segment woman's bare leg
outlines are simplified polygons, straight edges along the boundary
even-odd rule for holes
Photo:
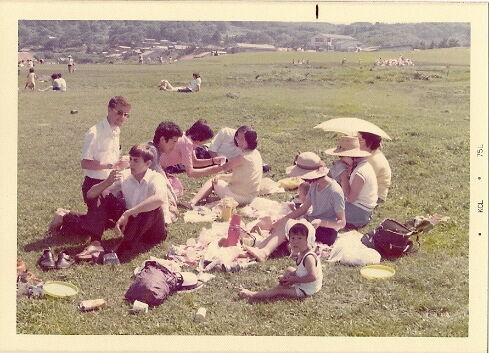
[[[190,203],[189,203],[191,207],[195,206],[199,201],[205,198],[211,194],[213,190],[213,178],[212,178],[207,181],[204,184],[190,201]]]
[[[276,224],[270,236],[265,239],[260,243],[258,247],[247,247],[243,246],[248,254],[249,254],[259,262],[265,261],[275,249],[283,243],[286,239],[284,231],[285,223],[288,219],[284,219]]]
[[[296,290],[295,287],[288,287],[279,286],[263,291],[251,291],[240,286],[240,291],[239,295],[241,298],[245,298],[249,300],[257,300],[270,299],[280,297],[288,297],[297,298]]]

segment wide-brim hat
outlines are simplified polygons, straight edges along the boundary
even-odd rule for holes
[[[339,141],[337,147],[326,150],[325,153],[330,155],[350,157],[366,157],[371,155],[371,153],[367,151],[360,150],[360,145],[358,137],[350,136],[342,136]]]
[[[320,169],[314,170],[302,175],[300,178],[304,180],[311,180],[320,178],[325,176],[328,174],[329,170],[327,167],[321,167]]]
[[[71,58],[73,56],[69,55],[68,54],[68,58]]]
[[[302,152],[296,156],[294,161],[294,165],[286,168],[286,175],[293,177],[297,177],[310,172],[311,171],[319,169],[323,164],[319,156],[312,152]]]
[[[182,291],[186,291],[196,289],[202,286],[203,282],[198,280],[198,276],[191,272],[178,272],[180,273],[176,273],[176,274],[178,281],[178,285],[177,290]]]
[[[286,229],[286,239],[289,240],[289,234],[290,230],[294,225],[299,224],[303,224],[308,229],[307,242],[310,248],[314,248],[316,239],[316,231],[313,225],[305,219],[295,220],[297,219],[289,219],[286,223],[285,227]]]

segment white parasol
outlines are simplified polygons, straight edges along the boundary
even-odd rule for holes
[[[362,119],[356,118],[348,118],[337,118],[331,119],[321,123],[314,127],[321,129],[325,131],[330,131],[343,133],[349,135],[355,135],[359,131],[372,133],[386,139],[391,140],[390,136],[384,131],[380,128],[374,124],[368,121]]]

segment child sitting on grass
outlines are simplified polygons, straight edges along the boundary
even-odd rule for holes
[[[320,260],[314,252],[315,244],[315,230],[313,226],[304,219],[300,220],[296,220],[290,219],[286,225],[286,233],[291,249],[291,257],[296,257],[297,268],[289,267],[284,271],[283,275],[279,276],[279,286],[263,291],[253,291],[240,287],[240,297],[250,300],[257,300],[270,299],[279,297],[302,298],[316,294],[322,287],[322,269]]]
[[[294,198],[289,206],[289,208],[293,211],[297,209],[305,202],[307,194],[309,190],[310,186],[310,184],[306,182],[302,182],[299,186],[298,189],[298,193]]]

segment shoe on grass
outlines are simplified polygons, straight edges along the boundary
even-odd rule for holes
[[[74,260],[69,255],[64,252],[59,253],[59,254],[57,259],[55,265],[57,269],[66,269],[70,267],[74,262]]]
[[[45,249],[42,254],[38,261],[38,264],[41,269],[45,271],[56,268],[56,265],[54,259],[53,254],[50,249]]]
[[[104,249],[101,244],[100,241],[92,241],[84,250],[75,256],[76,260],[79,261],[91,261],[95,258],[97,258]]]

